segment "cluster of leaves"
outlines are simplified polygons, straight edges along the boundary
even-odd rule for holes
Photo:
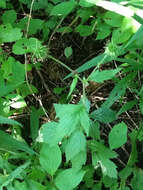
[[[0,130],[0,189],[15,190],[49,190],[59,190],[86,189],[93,189],[128,190],[131,188],[135,190],[142,190],[143,172],[141,168],[135,167],[138,160],[138,155],[136,142],[143,140],[143,126],[142,121],[137,122],[138,128],[134,129],[130,132],[126,123],[122,121],[116,124],[111,123],[118,119],[121,114],[131,109],[136,105],[140,110],[140,114],[143,115],[143,86],[136,80],[143,79],[138,77],[143,68],[142,62],[143,60],[143,20],[142,16],[143,0],[132,0],[128,1],[118,0],[107,1],[97,0],[82,0],[78,1],[74,0],[65,1],[57,0],[52,1],[38,0],[18,0],[19,8],[15,8],[16,6],[9,0],[0,0],[1,15],[0,20],[0,124],[6,126],[6,130]],[[26,73],[35,67],[35,60],[41,60],[49,58],[62,65],[71,71],[69,67],[49,54],[51,38],[57,32],[63,35],[66,33],[77,33],[82,37],[87,37],[96,34],[96,40],[106,40],[107,44],[103,53],[93,58],[82,65],[76,70],[76,76],[73,72],[64,78],[73,77],[67,99],[69,100],[78,82],[82,82],[83,88],[82,97],[77,105],[71,104],[55,104],[56,117],[54,121],[45,123],[39,129],[39,119],[44,113],[42,108],[38,109],[34,107],[30,107],[30,134],[32,142],[29,146],[22,137],[22,131],[25,127],[18,122],[9,118],[15,114],[23,113],[27,106],[25,99],[30,93],[37,93],[38,90],[31,84],[27,84]],[[89,82],[103,83],[111,79],[115,85],[108,97],[100,107],[94,110],[90,110],[91,106],[86,93],[86,87]],[[127,141],[128,139],[132,148],[127,163],[123,169],[118,168],[115,161],[118,156],[117,149],[122,147]],[[113,126],[109,133],[107,143],[102,137],[103,126],[108,125],[110,122]],[[101,70],[101,65],[108,63],[116,60],[119,66],[109,70]],[[128,89],[134,94],[135,99],[124,103],[123,98],[126,95]],[[64,51],[65,57],[68,59],[74,51],[71,46],[67,46]],[[79,74],[93,67],[95,68],[87,78],[81,78]],[[64,19],[72,15],[72,21],[65,26]],[[27,53],[31,58],[31,63],[27,65]],[[24,63],[20,62],[19,56],[25,59]],[[115,103],[119,102],[116,110],[113,109]],[[29,13],[25,14],[24,10],[29,11]],[[7,127],[9,124],[11,128]]]

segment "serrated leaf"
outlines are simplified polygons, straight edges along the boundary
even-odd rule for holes
[[[80,122],[82,127],[87,135],[88,136],[89,135],[90,123],[90,119],[88,114],[85,108],[83,108],[83,109],[80,113],[80,117],[79,115],[80,119]]]
[[[14,139],[13,137],[8,134],[0,130],[0,149],[7,151],[14,152],[18,152],[16,151],[20,150],[24,151],[30,154],[34,154],[35,152],[30,148],[29,147],[27,144]]]
[[[72,47],[67,47],[64,49],[64,53],[67,59],[68,58],[72,55],[73,52]]]
[[[118,116],[124,112],[125,112],[131,109],[137,102],[136,100],[132,100],[134,101],[130,101],[124,104],[118,112],[117,114]]]
[[[0,25],[0,42],[4,43],[5,41],[5,43],[8,42],[13,42],[18,40],[22,37],[22,33],[20,29],[18,28],[11,28],[13,27],[9,24],[5,24],[7,25]]]
[[[68,2],[64,2],[57,4],[59,5],[54,6],[54,7],[51,12],[50,15],[53,16],[51,15],[58,16],[67,16],[74,8],[76,4],[75,1],[70,1]]]
[[[111,149],[115,149],[120,147],[124,144],[126,143],[127,139],[127,127],[125,123],[123,122],[120,123],[114,126],[109,134],[109,144]]]
[[[4,24],[11,23],[11,24],[15,22],[17,18],[17,13],[13,10],[8,10],[7,12],[6,10],[2,16],[3,25]]]
[[[94,81],[98,83],[101,83],[105,81],[106,80],[112,79],[112,78],[122,69],[118,68],[113,70],[108,70],[100,71],[98,70],[90,74],[88,79],[92,81]]]
[[[117,157],[117,154],[106,147],[102,144],[96,141],[93,142],[92,155],[92,162],[95,167],[98,165],[100,165],[102,170],[102,172],[104,176],[108,176],[112,178],[117,178],[117,174],[116,165],[109,159]]]
[[[84,135],[81,131],[75,131],[71,136],[68,141],[66,146],[65,149],[66,158],[67,162],[73,158],[75,157],[73,156],[75,156],[82,151],[84,151],[82,152],[86,151],[86,139]]]
[[[61,152],[59,146],[57,145],[51,147],[47,144],[45,142],[42,146],[42,147],[40,151],[40,163],[43,169],[49,173],[49,174],[53,176],[56,171],[61,163],[62,158],[61,157]]]
[[[85,173],[86,172],[82,170],[78,171],[77,171],[73,169],[66,169],[64,170],[59,173],[58,174],[56,178],[55,179],[55,183],[58,189],[61,190],[72,190],[76,187],[78,186],[82,179]]]
[[[116,112],[111,109],[107,107],[102,105],[101,107],[91,113],[91,117],[95,120],[105,123],[109,123],[115,120],[116,120],[117,116],[116,118]]]

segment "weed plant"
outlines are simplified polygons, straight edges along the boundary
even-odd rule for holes
[[[142,119],[143,111],[143,87],[142,83],[143,57],[143,0],[132,0],[128,1],[120,0],[113,0],[109,1],[99,0],[48,0],[20,0],[16,1],[2,0],[0,2],[0,154],[0,190],[74,190],[83,189],[100,190],[104,189],[117,190],[142,190],[143,186],[142,146],[143,136],[143,123]],[[96,56],[93,56],[80,66],[75,69],[70,63],[75,50],[71,45],[65,46],[62,53],[65,57],[65,61],[61,61],[60,57],[56,57],[52,49],[53,40],[57,34],[59,37],[76,35],[85,40],[91,37],[91,43],[104,44],[99,54],[95,48]],[[49,116],[48,109],[43,101],[39,97],[40,90],[32,82],[30,75],[34,70],[40,78],[46,90],[47,97],[53,93],[57,94],[59,98],[63,97],[63,91],[68,88],[69,92],[66,93],[64,101],[55,102],[54,106],[55,114],[54,119]],[[69,87],[63,87],[57,86],[53,89],[48,86],[48,82],[45,82],[41,69],[48,61],[51,71],[55,63],[70,73],[61,80],[67,84],[70,83]],[[107,84],[111,84],[113,88],[100,104],[91,100],[88,93],[88,88],[90,84],[94,84],[93,98],[100,88],[103,96],[103,90]],[[19,117],[25,114],[30,121],[30,127],[25,121],[25,125]],[[79,95],[80,101],[72,101],[75,93],[80,91]],[[35,106],[29,99],[34,99],[40,106]],[[28,137],[24,138],[23,132]],[[46,121],[41,120],[46,117]],[[25,140],[30,138],[30,142]],[[83,44],[86,49],[86,43]],[[136,112],[137,116],[133,117]],[[82,85],[82,89],[78,87]]]

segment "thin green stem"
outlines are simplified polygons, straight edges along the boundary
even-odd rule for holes
[[[74,75],[77,75],[78,79],[83,83],[83,81],[76,72],[69,67],[64,63],[54,57],[50,55],[48,55],[48,58],[51,59],[64,67],[68,70]]]

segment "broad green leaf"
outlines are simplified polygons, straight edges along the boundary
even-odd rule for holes
[[[91,113],[91,117],[95,120],[105,123],[109,123],[115,120],[116,120],[117,116],[116,118],[116,112],[109,108],[103,105],[101,107]]]
[[[86,150],[86,139],[84,135],[81,131],[75,131],[70,137],[67,142],[67,144],[65,148],[65,150],[66,158],[67,162],[72,159],[79,153],[82,151],[85,152]]]
[[[1,116],[0,117],[0,124],[6,124],[13,125],[17,125],[23,127],[21,126],[23,125],[18,122],[14,120]]]
[[[132,35],[133,34],[132,29],[133,28],[129,28],[125,30],[121,31],[121,29],[119,28],[115,30],[112,32],[112,39],[115,43],[119,44],[127,42]]]
[[[31,35],[35,34],[42,29],[44,21],[40,19],[31,19],[30,22],[28,34]]]
[[[101,167],[103,175],[106,176],[113,178],[117,178],[117,174],[116,165],[109,159],[114,158],[118,155],[117,154],[106,147],[100,143],[96,141],[94,141],[92,147],[93,145],[92,150],[93,150],[92,153],[92,162],[95,168],[98,164],[101,166]]]
[[[123,21],[123,19],[124,17],[120,15],[113,12],[108,11],[104,14],[103,18],[106,23],[107,24],[113,27],[120,27]]]
[[[32,38],[26,39],[28,38],[23,38],[19,40],[18,40],[13,46],[12,50],[14,54],[19,55],[21,55],[27,53],[33,53],[33,56],[36,56],[37,58],[41,58],[45,57],[47,52],[45,51],[47,51],[45,47],[44,46],[43,47],[41,43],[38,39],[34,38]]]
[[[12,139],[12,136],[0,130],[0,149],[5,151],[16,152],[19,150],[24,151],[30,154],[34,154],[35,152],[30,148],[29,147],[26,143],[22,142],[19,141],[14,139],[13,137]]]
[[[92,25],[78,25],[75,30],[75,31],[80,33],[80,36],[85,37],[83,36],[88,36],[92,34],[94,32],[93,27]]]
[[[37,140],[40,142],[44,142],[49,144],[50,146],[54,146],[58,144],[62,139],[65,135],[65,132],[63,128],[60,128],[58,123],[54,122],[49,122],[45,124],[44,124],[40,130],[40,132],[39,136]]]
[[[135,168],[134,175],[134,176],[131,182],[131,187],[132,185],[133,190],[142,190],[143,184],[143,170],[138,168]]]
[[[106,70],[102,71],[96,70],[96,71],[91,73],[91,76],[90,74],[88,79],[92,81],[94,81],[98,83],[101,83],[105,81],[106,80],[112,79],[121,69],[119,68],[112,70]]]
[[[85,173],[85,171],[81,170],[77,171],[73,169],[66,169],[58,173],[57,177],[55,179],[55,181],[54,179],[56,185],[59,190],[72,190],[76,187],[78,186],[82,179]]]
[[[83,108],[83,105],[66,104],[54,104],[54,106],[56,111],[56,115],[59,119],[60,117],[59,126],[62,130],[64,130],[65,135],[69,136],[77,127],[78,123],[79,125],[80,120],[79,115],[81,110],[82,112]]]
[[[104,23],[99,23],[96,28],[97,30],[97,35],[96,40],[99,40],[104,39],[110,35],[111,33],[111,27],[108,25]]]
[[[67,98],[68,99],[71,95],[75,88],[77,84],[78,80],[77,76],[75,76],[70,86],[70,90],[68,95]]]
[[[31,180],[27,180],[28,186],[30,189],[31,190],[47,190],[47,188],[43,185],[37,182],[38,181]]]
[[[122,122],[118,124],[113,127],[109,134],[109,144],[111,149],[115,149],[120,147],[124,144],[126,143],[127,139],[127,127],[125,123],[123,122]]]
[[[68,46],[70,47],[67,47],[64,49],[64,53],[67,59],[68,58],[72,55],[73,52],[72,47]]]
[[[17,18],[17,13],[13,10],[8,10],[7,12],[6,10],[2,16],[3,25],[4,24],[6,24],[11,23],[11,24],[15,22]]]
[[[72,167],[73,169],[77,170],[81,169],[84,164],[86,163],[87,155],[86,156],[86,151],[82,151],[80,152],[75,156],[71,159]]]
[[[22,38],[19,40],[13,45],[12,52],[17,55],[21,55],[29,52],[28,47],[28,39],[24,38]]]
[[[93,139],[97,140],[100,140],[100,124],[97,122],[95,122],[91,121],[90,131],[89,132],[89,137],[90,135]]]
[[[18,28],[11,28],[13,27],[9,24],[5,24],[7,25],[0,25],[0,42],[4,43],[5,41],[5,43],[8,42],[13,42],[18,40],[22,37],[22,33],[20,29]]]
[[[48,173],[53,176],[57,170],[59,166],[61,163],[62,158],[61,157],[61,152],[59,146],[57,145],[51,147],[47,144],[45,142],[42,146],[41,150],[40,151],[40,163],[43,169]]]
[[[53,15],[56,16],[67,16],[74,8],[76,4],[75,1],[67,1],[69,2],[64,2],[57,4],[59,5],[54,6],[54,7],[51,12],[50,15],[53,16]]]
[[[13,171],[11,172],[9,176],[8,176],[6,181],[2,184],[1,189],[4,187],[8,186],[11,182],[13,182],[14,179],[18,177],[19,177],[20,174],[30,165],[30,161],[27,161],[26,163],[18,167]]]

